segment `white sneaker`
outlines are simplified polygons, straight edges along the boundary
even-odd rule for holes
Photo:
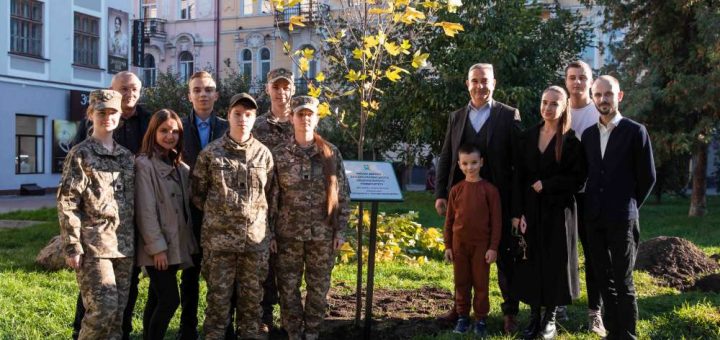
[[[588,324],[589,330],[601,337],[606,337],[607,333],[602,320],[601,313],[598,311],[589,311],[588,316]]]

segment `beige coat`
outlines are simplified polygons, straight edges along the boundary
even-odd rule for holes
[[[178,264],[183,268],[192,266],[191,254],[199,253],[198,244],[192,232],[192,224],[190,216],[190,189],[189,168],[185,163],[181,163],[178,169],[180,180],[180,186],[172,177],[177,175],[175,168],[156,157],[149,158],[144,155],[139,155],[135,161],[136,176],[135,181],[135,209],[137,226],[140,233],[137,250],[137,266],[150,266],[154,265],[152,256],[166,250],[169,265]],[[178,203],[181,195],[184,207]]]

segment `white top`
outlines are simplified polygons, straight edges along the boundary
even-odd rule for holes
[[[598,124],[600,139],[601,153],[601,157],[604,158],[604,155],[609,138],[610,135],[614,129],[619,123],[623,116],[618,112],[612,120],[608,122],[607,126],[603,125],[599,120],[597,124]]]
[[[571,127],[575,132],[578,139],[581,140],[582,133],[589,127],[590,127],[598,122],[600,114],[593,101],[584,107],[577,109],[571,108]]]

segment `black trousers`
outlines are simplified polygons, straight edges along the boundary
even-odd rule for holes
[[[131,275],[131,281],[127,304],[124,311],[122,328],[123,330],[123,340],[129,340],[132,332],[132,321],[134,309],[138,294],[139,275],[141,270],[140,267],[133,266],[133,269]],[[73,339],[77,339],[80,332],[82,320],[85,314],[85,308],[80,294],[78,294],[75,317],[73,323],[73,333],[72,335]]]
[[[143,339],[149,340],[158,339],[163,339],[172,318],[180,303],[180,298],[179,294],[176,274],[179,268],[179,265],[170,265],[167,270],[159,271],[153,266],[145,266],[146,270],[150,278],[150,284],[148,292],[148,297],[143,315]]]
[[[637,339],[636,327],[638,312],[635,290],[632,274],[635,263],[639,241],[640,228],[637,218],[622,222],[587,221],[587,234],[597,282],[600,288],[605,307],[603,318],[605,326],[608,332],[607,339]]]
[[[515,258],[509,245],[511,237],[507,237],[503,234],[504,241],[501,240],[498,252],[497,264],[498,274],[498,284],[503,298],[503,302],[501,305],[501,309],[504,315],[510,315],[514,316],[518,314],[519,310],[519,301],[512,292],[512,279],[515,275],[514,271],[515,267]]]
[[[585,195],[584,193],[577,193],[575,196],[577,204],[577,213],[578,233],[583,250],[583,254],[585,259],[585,278],[587,290],[588,309],[599,311],[602,307],[602,302],[601,293],[595,278],[594,269],[594,265],[589,247],[586,226],[584,219]]]

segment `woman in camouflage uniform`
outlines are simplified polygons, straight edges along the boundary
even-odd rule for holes
[[[202,271],[207,283],[207,307],[204,327],[205,339],[224,339],[233,292],[237,293],[237,318],[236,322],[238,338],[260,338],[261,306],[263,291],[261,284],[267,275],[269,241],[272,237],[267,221],[268,203],[266,197],[272,178],[273,162],[270,150],[253,137],[250,132],[256,117],[257,104],[251,96],[243,93],[232,96],[228,113],[229,131],[222,137],[210,143],[200,152],[192,176],[193,203],[204,212],[201,236],[203,253]]]
[[[127,302],[134,259],[134,171],[133,154],[113,140],[113,131],[119,126],[122,94],[112,90],[95,90],[90,93],[90,102],[87,115],[94,125],[91,137],[72,148],[65,159],[57,198],[58,216],[67,264],[75,270],[83,302],[86,308],[79,339],[121,339],[123,312]]]
[[[348,201],[349,190],[340,152],[336,147],[326,141],[314,131],[318,123],[318,99],[306,96],[300,96],[292,99],[294,137],[291,141],[278,145],[274,150],[276,183],[273,189],[273,212],[271,217],[276,237],[271,246],[278,253],[277,274],[283,328],[288,332],[290,340],[301,339],[303,331],[307,340],[317,339],[327,306],[326,295],[329,289],[331,274],[335,261],[335,252],[344,242],[343,233],[346,227],[349,214]],[[307,291],[304,307],[301,300],[300,285],[304,273]]]
[[[137,226],[140,233],[137,250],[137,266],[144,266],[150,278],[149,292],[143,316],[143,339],[163,339],[169,324],[180,302],[180,298],[177,281],[177,270],[193,267],[192,254],[197,254],[199,250],[193,231],[190,215],[190,189],[189,166],[182,161],[183,141],[183,126],[180,118],[173,110],[163,109],[153,114],[139,154],[135,162],[137,176],[135,181]]]

